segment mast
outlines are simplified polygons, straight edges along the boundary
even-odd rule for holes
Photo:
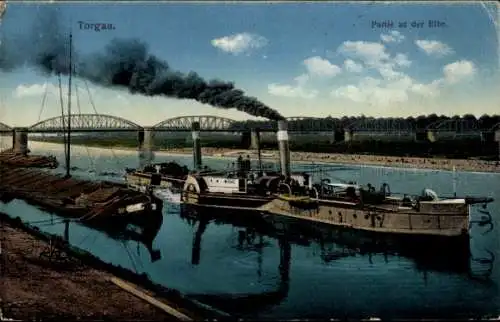
[[[67,142],[66,165],[66,179],[71,177],[70,171],[71,147],[71,101],[72,79],[73,66],[72,61],[72,32],[70,32],[69,39],[69,67],[68,90],[68,123]]]
[[[457,179],[456,168],[457,167],[453,166],[453,188],[454,198],[458,197],[457,196]]]

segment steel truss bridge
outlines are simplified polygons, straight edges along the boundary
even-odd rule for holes
[[[453,118],[442,121],[437,121],[424,127],[418,127],[418,121],[401,118],[356,118],[352,117],[334,118],[292,117],[287,118],[289,131],[306,133],[317,132],[351,131],[355,132],[376,133],[380,135],[409,134],[428,131],[454,133],[458,136],[477,135],[494,132],[500,129],[500,122],[489,128],[482,127],[479,121],[474,119]],[[156,132],[186,132],[191,131],[191,123],[199,122],[201,131],[214,132],[242,132],[257,127],[262,131],[277,131],[277,122],[269,121],[238,121],[222,117],[205,115],[191,116],[183,116],[167,119],[152,126],[147,127],[117,116],[101,114],[72,114],[71,119],[71,128],[73,132],[135,132],[147,129]],[[22,127],[12,127],[0,122],[0,133],[11,133],[18,128],[31,133],[59,133],[64,131],[68,123],[68,116],[59,116],[44,120],[30,126]]]

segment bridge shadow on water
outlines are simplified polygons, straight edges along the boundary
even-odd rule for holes
[[[206,210],[182,205],[180,215],[189,225],[196,227],[194,231],[191,261],[193,265],[200,265],[203,235],[209,225],[230,225],[238,229],[237,249],[243,252],[258,252],[258,261],[257,274],[261,277],[262,251],[269,243],[263,238],[269,238],[277,241],[279,248],[279,264],[276,269],[280,276],[272,290],[259,293],[239,294],[191,294],[190,297],[236,316],[245,317],[253,317],[269,311],[287,301],[291,287],[292,245],[311,247],[313,243],[320,246],[319,256],[323,265],[332,265],[345,259],[358,257],[365,258],[370,265],[374,256],[383,256],[385,264],[398,258],[406,258],[413,262],[415,271],[421,273],[425,284],[429,273],[436,272],[454,275],[492,290],[496,294],[496,284],[490,278],[494,268],[495,256],[492,251],[485,249],[477,255],[471,250],[469,237],[448,241],[444,238],[390,235],[384,235],[343,228],[335,228],[322,224],[311,224],[293,219],[251,215],[241,212],[222,211]],[[490,314],[492,310],[498,310],[498,306],[470,311],[466,308],[464,312],[456,311],[452,308],[419,308],[417,302],[412,310],[400,310],[396,308],[391,312],[370,308],[370,303],[365,303],[366,307],[360,307],[353,312],[348,312],[342,308],[307,314],[312,318],[326,318],[325,313],[334,318],[364,318],[372,316],[383,318],[403,317],[408,318],[433,317],[447,318],[457,316],[484,316]],[[490,216],[490,223],[486,220],[472,221],[471,225],[494,227]],[[401,288],[401,292],[413,292]],[[491,230],[483,229],[487,235]]]

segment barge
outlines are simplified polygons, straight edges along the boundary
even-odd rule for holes
[[[26,153],[21,153],[13,151],[13,149],[11,149],[0,152],[0,165],[4,165],[12,167],[38,168],[45,168],[54,169],[58,167],[59,163],[54,156],[29,155],[27,150]]]
[[[128,189],[125,185],[107,182],[95,182],[79,180],[45,172],[37,169],[31,169],[0,167],[0,194],[3,200],[21,199],[65,217],[79,220],[83,222],[97,223],[111,223],[118,224],[119,219],[128,222],[138,222],[146,220],[143,216],[152,211],[162,211],[162,202],[152,196]]]
[[[433,190],[423,188],[423,194],[416,196],[405,195],[398,196],[392,195],[388,184],[384,183],[378,192],[369,184],[365,186],[356,184],[334,184],[327,182],[313,183],[308,173],[292,173],[290,169],[290,155],[288,141],[287,125],[285,121],[278,121],[278,135],[281,173],[269,173],[241,171],[236,175],[228,172],[218,175],[208,175],[201,173],[191,173],[185,180],[182,196],[183,204],[199,207],[209,207],[221,210],[252,210],[257,213],[293,218],[335,226],[380,233],[411,235],[468,238],[471,205],[481,204],[485,207],[494,199],[483,197],[466,197],[440,198]],[[201,155],[194,158],[201,159]],[[195,156],[198,151],[194,149]]]
[[[4,164],[0,165],[0,200],[6,200],[18,198],[59,214],[64,217],[68,217],[83,222],[99,224],[124,225],[135,222],[148,222],[147,213],[153,211],[162,211],[162,202],[149,191],[145,193],[127,188],[124,184],[105,182],[93,182],[71,178],[71,107],[72,77],[74,65],[72,63],[72,33],[69,37],[69,65],[67,115],[63,110],[62,116],[67,125],[63,125],[63,135],[65,146],[65,162],[66,172],[64,176],[50,173],[37,169],[30,169],[14,167]],[[18,139],[21,151],[25,154],[27,153],[27,137],[21,135]],[[59,86],[61,90],[61,75],[59,74]]]

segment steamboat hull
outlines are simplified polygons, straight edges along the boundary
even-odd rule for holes
[[[260,197],[249,195],[244,195],[216,193],[201,193],[184,191],[182,195],[183,204],[199,207],[233,210],[242,210],[295,219],[308,222],[319,223],[330,226],[340,227],[371,232],[396,235],[435,236],[450,238],[455,237],[459,239],[464,236],[468,239],[469,217],[469,205],[465,203],[441,201],[420,202],[418,208],[408,207],[402,207],[397,204],[371,205],[364,205],[343,201],[321,200],[304,198],[295,200],[285,199],[276,196]]]
[[[325,200],[289,200],[277,198],[260,208],[261,211],[274,215],[347,228],[380,233],[406,235],[456,237],[468,236],[469,220],[469,205],[464,203],[442,201],[420,202],[418,209],[411,207],[401,207],[396,204],[374,205],[362,205],[349,202]]]
[[[190,206],[197,207],[212,208],[233,210],[258,211],[263,206],[273,200],[273,197],[265,197],[243,194],[208,193],[202,193],[188,192],[184,191],[182,195],[182,203]]]

